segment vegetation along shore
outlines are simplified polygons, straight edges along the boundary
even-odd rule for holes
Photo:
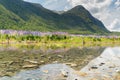
[[[28,44],[30,45],[41,46],[45,45],[47,47],[70,47],[75,46],[73,47],[77,46],[75,47],[82,46],[91,46],[98,45],[102,46],[109,45],[114,45],[112,44],[117,43],[117,45],[119,45],[120,37],[120,36],[116,36],[112,35],[111,36],[107,35],[84,35],[70,34],[66,32],[47,32],[31,31],[25,31],[9,30],[1,30],[0,33],[0,43],[1,45],[5,44],[14,45],[12,46],[28,45]]]

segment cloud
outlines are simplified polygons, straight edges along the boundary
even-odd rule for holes
[[[110,28],[112,31],[116,31],[119,30],[120,32],[120,20],[116,19],[113,21],[114,22],[110,24]]]
[[[115,5],[118,11],[119,10],[120,12],[120,0],[117,0],[115,3]]]
[[[69,4],[69,0],[46,0],[46,2],[42,5],[45,7],[49,9],[54,10],[60,11],[67,10],[73,7]]]
[[[53,10],[57,10],[59,11],[64,10],[68,10],[78,5],[82,5],[91,12],[92,15],[102,21],[108,30],[109,29],[111,31],[115,31],[116,28],[116,31],[120,31],[120,29],[117,29],[120,27],[119,23],[120,19],[120,14],[119,16],[120,12],[120,0],[40,0],[39,1],[42,5],[47,8]],[[38,0],[32,0],[33,1],[38,1]],[[27,1],[31,1],[31,0],[27,0]],[[115,24],[117,25],[112,25]]]
[[[23,0],[25,1],[37,3],[40,3],[41,4],[46,2],[46,0]]]
[[[117,0],[115,3],[115,5],[119,7],[120,5],[120,0]]]

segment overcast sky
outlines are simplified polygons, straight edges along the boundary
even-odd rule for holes
[[[40,3],[42,5],[46,8],[53,10],[61,11],[62,10],[68,10],[78,5],[82,5],[91,12],[91,14],[103,22],[107,29],[109,29],[111,31],[120,31],[120,0],[24,0],[27,1],[36,3]]]

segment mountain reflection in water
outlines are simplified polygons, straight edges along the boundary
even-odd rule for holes
[[[54,53],[49,54],[48,53],[46,57],[51,57],[55,58],[52,62],[45,64],[42,66],[40,66],[40,68],[32,70],[22,71],[16,75],[12,77],[1,77],[0,80],[76,80],[74,79],[81,80],[87,80],[96,79],[100,80],[104,79],[109,80],[113,79],[118,80],[120,79],[115,79],[116,74],[120,71],[120,62],[119,64],[120,58],[120,49],[119,47],[107,48],[104,51],[104,48],[100,48],[96,47],[98,48],[82,48],[84,49],[77,48],[73,48],[61,53],[58,54],[60,55]],[[78,67],[81,61],[79,61],[82,59],[85,58],[82,61],[87,60],[87,62],[83,64],[87,66],[85,66],[79,71],[73,70],[76,68],[69,66],[71,65],[66,65],[66,63],[74,63],[77,64]],[[61,70],[65,70],[69,73],[68,76],[69,77],[64,78],[61,74]],[[61,56],[59,55],[63,56],[63,58],[57,59]],[[54,61],[58,61],[58,63],[53,63]],[[92,56],[94,56],[90,59],[89,59],[91,55]],[[92,59],[94,59],[93,60],[89,62],[88,60],[90,60]],[[103,54],[98,53],[99,51]],[[96,57],[98,58],[95,58]],[[67,61],[68,59],[68,62]],[[75,63],[76,62],[78,63]],[[88,66],[87,64],[88,63]],[[82,75],[83,74],[85,75]]]

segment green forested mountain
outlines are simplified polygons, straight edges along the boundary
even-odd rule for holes
[[[80,33],[84,34],[97,33],[103,34],[109,32],[104,26],[101,21],[100,21],[95,18],[82,6],[77,6],[74,8],[68,11],[61,14],[58,14],[54,12],[47,9],[46,9],[39,4],[37,4],[25,2],[21,0],[0,0],[0,29],[10,29],[25,30],[29,30],[46,31],[65,31],[71,33]]]

